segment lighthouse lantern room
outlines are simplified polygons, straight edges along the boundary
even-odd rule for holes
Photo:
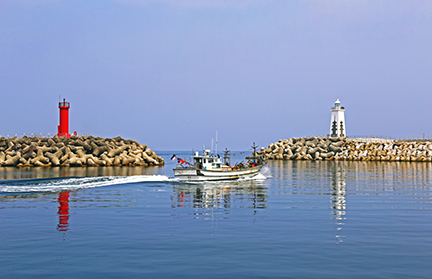
[[[70,103],[65,101],[65,99],[62,100],[64,101],[59,102],[60,118],[60,125],[58,125],[58,134],[56,134],[60,137],[63,136],[67,136],[65,137],[70,138],[71,136],[69,133],[69,113]]]
[[[330,133],[330,137],[346,137],[346,128],[344,112],[345,112],[345,108],[341,106],[341,103],[338,98],[335,103],[334,107],[331,108],[331,118]]]

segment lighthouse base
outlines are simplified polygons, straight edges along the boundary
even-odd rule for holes
[[[71,138],[71,135],[70,134],[66,132],[67,133],[60,131],[60,124],[58,127],[58,131],[57,136],[60,137],[65,136],[67,138]]]

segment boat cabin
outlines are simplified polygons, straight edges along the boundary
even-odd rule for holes
[[[196,151],[195,156],[192,156],[193,162],[193,166],[198,169],[209,170],[221,170],[222,168],[222,163],[221,159],[219,155],[216,156],[212,155],[210,150],[204,150],[202,155],[201,155],[197,152]]]

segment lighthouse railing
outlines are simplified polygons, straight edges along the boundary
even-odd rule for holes
[[[59,108],[64,107],[70,107],[70,102],[61,101],[63,102],[59,102]]]

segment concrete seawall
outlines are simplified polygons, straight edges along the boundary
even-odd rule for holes
[[[53,138],[25,137],[19,138],[0,138],[0,166],[38,166],[42,167],[57,166],[69,166],[73,167],[96,166],[145,166],[164,165],[164,160],[158,156],[144,144],[140,144],[135,141],[124,139],[120,137],[112,138],[104,138],[88,136],[84,136],[80,137],[74,136],[70,138],[54,136]]]
[[[393,141],[389,140],[385,141],[371,139],[366,141],[363,139],[360,141],[343,138],[326,138],[311,137],[307,138],[294,138],[282,140],[271,144],[266,148],[262,148],[258,153],[271,160],[341,160],[364,161],[392,161],[425,162],[432,162],[432,143],[428,141]]]

